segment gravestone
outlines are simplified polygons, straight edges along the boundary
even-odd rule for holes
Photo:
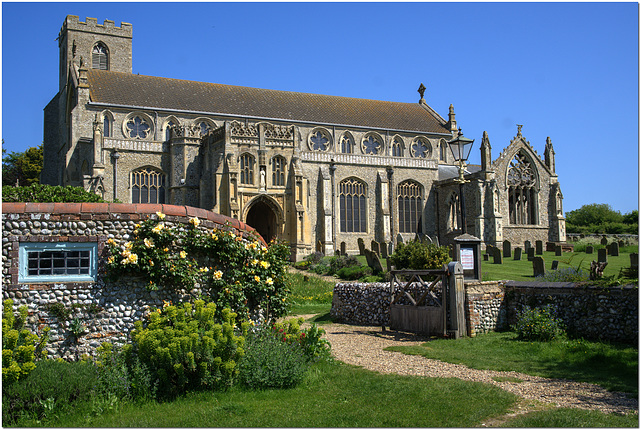
[[[543,242],[540,240],[536,240],[535,243],[535,251],[536,255],[542,255],[543,253]]]
[[[580,238],[583,239],[585,238],[585,234],[584,233],[580,233]]]
[[[613,241],[609,246],[609,255],[612,256],[619,256],[619,246],[618,242]]]
[[[607,262],[607,249],[605,248],[601,248],[603,249],[598,249],[598,262],[601,263]]]
[[[493,263],[496,264],[502,264],[502,253],[499,248],[494,248],[493,255]]]
[[[368,267],[372,267],[373,262],[372,261],[372,252],[368,249],[365,248],[364,251],[364,255],[366,259]]]
[[[533,259],[533,273],[534,277],[537,277],[545,274],[545,269],[544,258],[539,256],[535,256]]]
[[[484,261],[488,261],[489,259],[489,255],[488,253],[484,253],[483,255],[483,259]]]
[[[338,250],[336,249],[334,253],[336,257],[340,257],[341,255],[340,250]]]
[[[518,247],[517,246],[514,250],[514,255],[513,259],[517,261],[521,260],[522,256],[522,248]]]
[[[503,242],[503,254],[504,258],[510,258],[512,255],[511,249],[511,245],[510,241],[506,240],[504,241]]]
[[[625,245],[625,244],[624,240],[620,240],[618,243],[619,248],[622,247],[626,246]]]
[[[380,257],[380,245],[377,241],[373,240],[371,242],[371,251],[375,253]]]
[[[600,242],[603,246],[606,246],[608,243],[607,237],[605,236],[603,236]]]
[[[552,270],[556,270],[558,269],[559,261],[556,260],[552,261],[551,271]]]
[[[533,247],[529,247],[527,254],[527,258],[529,261],[533,261],[535,254],[534,255],[535,249]]]
[[[383,242],[381,243],[380,244],[380,254],[381,258],[388,258],[388,254],[387,250],[388,248],[387,243]]]
[[[555,249],[555,256],[562,256],[562,246],[556,246]]]
[[[357,243],[358,243],[359,251],[360,256],[366,255],[365,254],[365,252],[366,248],[364,244],[364,240],[362,238],[358,238]]]
[[[529,253],[529,249],[533,246],[531,246],[531,242],[528,240],[527,239],[524,243],[524,251],[527,255]]]
[[[394,247],[394,246],[393,242],[389,242],[388,247],[388,256],[393,255]]]
[[[372,269],[374,274],[383,272],[384,271],[379,257],[377,253],[373,252],[370,252],[371,258],[371,262],[372,262],[370,266]]]
[[[637,269],[639,264],[638,257],[638,253],[631,253],[630,256],[630,264],[631,268],[635,268]]]
[[[345,256],[347,255],[346,250],[346,244],[344,241],[340,243],[340,254]]]
[[[590,245],[588,247],[587,245],[585,250],[586,254],[593,254],[594,250],[594,247]]]
[[[404,240],[401,234],[398,234],[397,237],[397,242],[400,243],[404,243]]]
[[[556,243],[554,242],[547,242],[546,245],[546,250],[552,252],[554,252],[556,248]]]

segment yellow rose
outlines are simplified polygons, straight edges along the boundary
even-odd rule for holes
[[[268,277],[266,281],[266,282],[268,285],[272,285],[273,283],[273,279],[270,277]]]
[[[161,220],[164,220],[166,215],[160,212],[156,212],[157,217]]]
[[[222,278],[223,274],[220,270],[218,270],[214,272],[214,278],[218,280]]]
[[[257,276],[254,276],[254,280],[259,283],[261,282],[259,281],[261,281],[259,276],[255,275]]]
[[[184,259],[184,257],[185,259],[187,255],[185,251],[183,249],[181,252],[180,250],[179,256]]]
[[[154,242],[153,239],[146,238],[143,240],[146,247],[149,248],[153,247],[154,246]]]
[[[115,240],[114,242],[113,238],[109,238],[107,241],[107,244],[109,245],[113,245],[115,244]]]
[[[138,260],[138,255],[134,253],[133,253],[128,256],[128,260],[133,264],[137,264]]]
[[[262,267],[266,269],[269,268],[270,264],[269,262],[265,261],[261,261],[260,263]]]
[[[190,223],[196,227],[198,227],[200,223],[200,221],[198,217],[194,217],[189,219],[189,223]]]
[[[108,263],[111,264],[113,264],[115,260],[114,256],[110,256],[108,259]]]
[[[211,233],[211,238],[215,241],[219,240],[218,239],[218,236],[214,233]]]
[[[125,245],[125,249],[131,249],[133,247],[133,243],[131,242],[126,242]]]

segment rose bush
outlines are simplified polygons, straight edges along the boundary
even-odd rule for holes
[[[107,243],[108,255],[106,267],[108,277],[114,279],[123,276],[139,276],[148,279],[148,288],[154,290],[160,287],[176,290],[191,290],[197,286],[220,308],[228,308],[237,313],[240,320],[245,320],[260,308],[266,318],[284,316],[288,304],[287,300],[290,290],[286,274],[286,267],[289,256],[289,248],[286,244],[273,241],[266,247],[255,237],[248,239],[236,234],[231,228],[209,231],[200,228],[201,221],[196,217],[190,219],[186,227],[165,223],[165,214],[158,212],[155,217],[151,217],[135,226],[134,237],[130,242],[118,243],[111,238]]]

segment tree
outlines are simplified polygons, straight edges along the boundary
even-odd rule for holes
[[[607,204],[587,204],[578,209],[571,211],[566,214],[566,222],[578,226],[582,226],[601,225],[605,223],[618,222],[622,222],[623,218],[620,212],[614,210]]]
[[[40,175],[43,165],[43,144],[36,147],[30,147],[24,152],[12,152],[6,155],[6,150],[2,148],[2,179],[3,185],[20,186],[28,186],[32,184],[38,184],[40,179]]]

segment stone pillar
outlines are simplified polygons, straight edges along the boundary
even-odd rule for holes
[[[322,212],[323,234],[322,238],[323,252],[326,256],[332,256],[334,252],[333,239],[333,230],[332,195],[331,182],[329,172],[322,168],[320,169],[321,183],[321,194]]]
[[[450,317],[450,330],[455,338],[463,337],[467,335],[465,312],[464,306],[465,298],[464,278],[462,266],[460,262],[455,261],[449,263],[446,268],[449,274],[448,279],[448,292],[447,296],[448,304],[448,309]]]
[[[378,178],[380,185],[380,191],[378,197],[378,201],[383,229],[381,236],[376,238],[383,242],[387,242],[391,240],[391,225],[389,201],[390,190],[389,187],[389,182],[386,171],[378,171]]]

